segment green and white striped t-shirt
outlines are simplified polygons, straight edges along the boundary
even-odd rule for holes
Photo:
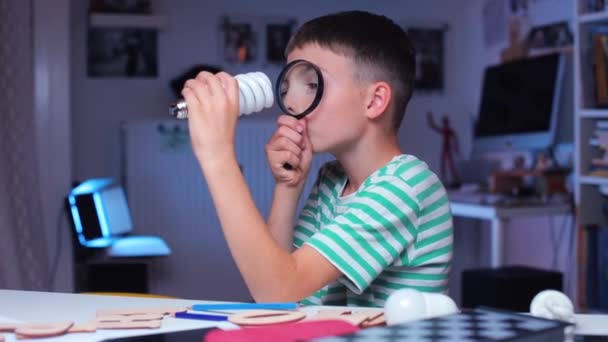
[[[347,181],[345,173],[337,161],[327,163],[320,169],[318,178],[299,217],[294,236],[294,245],[298,248],[305,244],[313,247],[341,271],[343,276],[302,301],[303,304],[318,305],[335,305],[382,306],[392,291],[403,288],[412,288],[427,292],[443,292],[447,291],[448,273],[451,265],[453,234],[452,217],[445,188],[426,163],[411,155],[399,155],[368,177],[355,193],[345,196],[341,196]]]

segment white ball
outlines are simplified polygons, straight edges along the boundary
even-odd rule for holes
[[[392,325],[408,321],[426,318],[427,308],[426,300],[421,292],[411,289],[401,289],[393,292],[388,298],[384,307],[384,311],[387,325]]]
[[[427,317],[434,317],[457,313],[460,311],[454,301],[448,296],[440,293],[424,293],[427,303]]]
[[[530,305],[530,313],[534,316],[550,319],[553,319],[565,321],[573,321],[574,317],[574,307],[572,301],[562,292],[555,290],[545,290],[538,293],[533,299]]]

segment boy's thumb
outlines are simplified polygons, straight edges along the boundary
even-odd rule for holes
[[[309,136],[307,128],[307,125],[305,120],[302,120],[302,124],[303,128],[302,133],[301,133],[304,139],[305,147],[305,149],[311,152],[312,152],[312,147]]]

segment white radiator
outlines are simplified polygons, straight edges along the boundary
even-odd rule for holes
[[[123,127],[124,157],[124,180],[135,227],[135,233],[160,236],[169,244],[173,251],[171,256],[153,261],[150,270],[150,291],[185,298],[199,298],[225,300],[251,300],[248,292],[233,261],[223,236],[208,189],[192,151],[187,132],[187,123],[173,120],[152,120],[126,123]],[[236,144],[237,156],[259,210],[266,218],[271,205],[274,183],[267,164],[264,147],[276,127],[275,119],[242,118],[238,123]],[[330,157],[324,155],[315,157],[305,192],[300,202],[301,207],[316,176],[318,167]]]

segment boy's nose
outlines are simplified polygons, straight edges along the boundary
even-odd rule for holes
[[[289,92],[283,96],[283,102],[284,106],[287,110],[289,112],[285,114],[287,114],[296,115],[302,113],[302,111],[300,107],[297,102],[299,102],[294,100],[294,96],[290,96]]]

